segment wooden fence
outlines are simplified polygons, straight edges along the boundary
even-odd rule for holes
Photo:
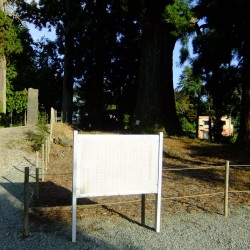
[[[44,181],[45,171],[47,171],[48,167],[51,146],[53,131],[54,124],[56,121],[56,115],[55,117],[56,112],[57,111],[52,108],[51,107],[50,124],[50,130],[49,135],[45,138],[40,151],[36,151],[35,157],[35,180],[34,193],[33,192],[30,196],[30,185],[29,181],[30,171],[29,167],[25,167],[24,186],[24,223],[23,236],[28,238],[29,234],[29,207],[31,199],[33,195],[34,194],[35,199],[39,199],[39,186],[40,178],[42,182]],[[40,171],[41,169],[41,173],[40,175]]]

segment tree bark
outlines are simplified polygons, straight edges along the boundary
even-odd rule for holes
[[[71,0],[67,0],[65,1],[66,13],[65,34],[65,45],[64,66],[64,70],[63,89],[62,108],[63,118],[63,122],[72,123],[73,101],[73,95],[74,73],[74,33],[72,29],[72,19],[74,14],[72,10],[72,5]]]
[[[134,117],[132,123],[132,127],[136,130],[150,132],[162,130],[165,128],[166,133],[170,135],[177,135],[181,133],[181,127],[176,112],[173,84],[173,73],[172,69],[173,57],[173,52],[176,40],[176,38],[171,35],[171,29],[162,19],[162,14],[168,1],[158,1],[145,0],[145,20],[143,32],[143,40],[139,79],[139,84],[137,92],[137,100]]]
[[[5,55],[0,55],[0,113],[6,114],[6,60]],[[4,6],[5,0],[0,0],[0,10],[4,12],[5,11]]]
[[[88,115],[89,129],[94,130],[98,130],[105,129],[104,108],[104,79],[105,65],[107,50],[105,36],[105,26],[104,28],[106,9],[106,2],[102,0],[96,2],[95,10],[96,14],[96,23],[94,36],[93,43],[94,50],[93,57],[93,63],[90,67],[90,77],[87,81],[85,90],[86,102],[86,110],[88,111]]]

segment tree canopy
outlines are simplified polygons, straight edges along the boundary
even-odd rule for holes
[[[240,127],[238,141],[244,144],[250,142],[250,115],[248,111],[250,106],[249,86],[250,82],[249,39],[247,33],[250,23],[247,11],[247,1],[203,0],[196,1],[186,0],[135,0],[95,0],[44,0],[27,2],[23,0],[15,0],[15,10],[19,21],[11,22],[11,26],[3,20],[6,16],[1,16],[0,31],[0,51],[8,60],[8,78],[10,94],[8,98],[10,107],[14,107],[13,96],[31,86],[39,89],[39,102],[48,110],[52,106],[62,111],[65,122],[72,122],[72,116],[77,117],[78,125],[85,129],[98,130],[128,129],[134,132],[152,132],[163,130],[169,135],[182,135],[183,121],[195,124],[198,114],[209,111],[204,106],[202,96],[205,92],[208,95],[214,116],[219,120],[222,115],[240,116]],[[177,41],[181,41],[181,63],[188,59],[189,67],[185,69],[175,93],[173,83],[173,51]],[[56,41],[51,41],[44,39],[34,43],[21,22],[32,22],[38,28],[56,29]],[[188,42],[189,38],[193,39],[194,58],[189,59]],[[7,41],[18,41],[13,48]],[[20,48],[19,54],[13,52]]]

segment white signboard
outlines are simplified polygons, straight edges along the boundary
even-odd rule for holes
[[[91,197],[117,195],[140,194],[155,193],[157,196],[158,212],[160,213],[161,181],[162,175],[162,161],[163,139],[163,134],[153,135],[133,135],[103,134],[79,134],[76,130],[74,133],[74,149],[73,172],[72,226],[72,241],[76,241],[76,199],[83,197]],[[156,218],[156,231],[159,231],[159,225],[160,215]]]

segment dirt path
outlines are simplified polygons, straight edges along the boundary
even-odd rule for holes
[[[21,236],[22,228],[23,206],[23,192],[24,170],[25,167],[30,167],[31,171],[34,167],[33,166],[35,159],[35,154],[31,151],[30,142],[27,141],[27,133],[35,128],[31,127],[15,127],[13,128],[1,128],[0,131],[0,215],[0,228],[1,232],[6,232],[7,235],[13,230],[18,230]],[[32,179],[32,171],[30,179]]]
[[[72,246],[71,239],[71,192],[72,140],[72,129],[65,125],[58,124],[53,135],[55,142],[52,146],[50,161],[45,181],[41,186],[41,200],[37,203],[42,207],[31,214],[31,236],[22,241],[23,191],[24,167],[30,166],[30,170],[34,169],[35,153],[31,151],[31,142],[27,141],[27,134],[31,128],[16,128],[0,129],[0,249],[117,249],[239,249],[249,249],[250,245],[249,238],[249,212],[250,198],[248,194],[230,194],[230,215],[228,220],[224,222],[222,201],[223,197],[205,197],[181,200],[177,199],[169,200],[165,197],[186,195],[193,192],[215,191],[223,186],[223,179],[218,171],[164,172],[163,179],[162,230],[160,235],[151,230],[140,226],[140,202],[126,204],[126,200],[131,200],[131,197],[107,197],[78,202],[84,204],[92,202],[93,206],[88,208],[79,206],[77,213],[78,226],[77,243]],[[236,152],[231,152],[220,146],[196,143],[191,140],[184,140],[176,138],[165,138],[164,169],[171,168],[179,168],[219,164],[223,163],[223,158],[229,156],[235,159]],[[249,171],[237,171],[239,172],[232,173],[230,188],[246,189],[250,187]],[[153,223],[154,204],[147,199],[147,225],[151,227]],[[121,202],[121,204],[102,206],[94,203],[111,203],[113,202]],[[31,172],[31,182],[34,174]]]

